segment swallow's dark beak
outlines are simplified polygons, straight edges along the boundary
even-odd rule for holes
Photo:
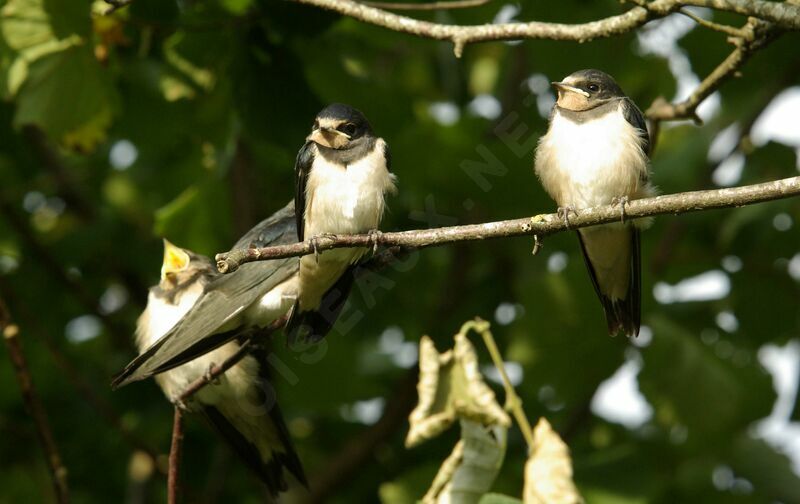
[[[589,93],[581,89],[563,82],[551,82],[551,85],[558,90],[559,94],[564,93],[571,92],[579,94],[587,98],[590,96]]]
[[[325,147],[333,149],[338,149],[345,145],[349,139],[349,136],[337,130],[327,127],[321,127],[311,132],[307,139]]]

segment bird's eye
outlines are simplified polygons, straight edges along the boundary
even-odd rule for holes
[[[587,86],[587,89],[591,92],[595,92],[599,91],[599,86],[596,84],[592,83]]]
[[[338,130],[344,133],[349,136],[350,136],[354,135],[356,131],[356,127],[355,124],[351,123],[346,123],[338,128]]]

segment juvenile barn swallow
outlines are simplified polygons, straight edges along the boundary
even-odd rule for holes
[[[113,380],[112,387],[116,389],[129,383],[147,378],[190,361],[249,331],[265,327],[288,312],[296,296],[299,265],[297,258],[289,258],[267,261],[260,261],[244,264],[234,272],[223,275],[216,275],[203,284],[196,300],[180,319],[139,355]],[[254,227],[235,244],[233,249],[293,243],[296,235],[293,202]]]
[[[390,172],[390,155],[387,143],[375,135],[366,117],[359,111],[349,106],[335,103],[324,108],[316,117],[312,130],[298,154],[295,167],[296,177],[295,205],[297,237],[301,241],[331,234],[376,233],[385,209],[385,195],[396,191],[396,176]],[[367,248],[340,248],[300,258],[298,294],[287,328],[290,340],[300,339],[315,342],[322,338],[331,328],[343,306],[353,282],[354,265],[367,252]]]
[[[559,95],[551,114],[548,133],[540,139],[535,158],[535,171],[544,188],[559,206],[559,211],[568,223],[569,213],[600,205],[619,204],[624,218],[624,205],[629,200],[652,196],[655,192],[649,177],[649,137],[642,113],[624,93],[612,77],[598,70],[580,70],[553,84]],[[639,230],[650,223],[639,220],[634,223],[616,223],[580,229],[578,235],[585,262],[594,288],[604,308],[609,334],[614,335],[621,330],[628,336],[638,336],[641,317],[641,259]]]
[[[190,411],[201,414],[228,443],[250,469],[258,475],[273,496],[288,488],[283,473],[284,467],[302,483],[307,484],[301,463],[295,451],[268,378],[266,356],[263,348],[253,347],[250,352],[218,378],[218,382],[203,388],[193,395],[183,406]],[[165,246],[160,283],[150,289],[147,307],[138,319],[135,340],[140,351],[144,351],[171,329],[197,302],[215,278],[220,276],[211,260],[203,256],[175,246],[165,240]],[[182,393],[191,383],[208,372],[213,363],[220,364],[240,349],[240,342],[232,340],[197,358],[156,376],[156,381],[170,401],[177,404]]]

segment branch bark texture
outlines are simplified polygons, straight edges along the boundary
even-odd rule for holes
[[[617,35],[631,31],[654,19],[664,17],[686,6],[698,6],[760,18],[788,30],[800,30],[800,6],[785,2],[771,2],[763,0],[657,0],[639,5],[620,15],[608,17],[601,20],[580,24],[569,24],[542,22],[488,24],[464,26],[442,24],[418,20],[405,16],[395,14],[350,0],[293,0],[301,3],[329,10],[375,25],[399,32],[437,40],[447,40],[453,43],[456,56],[460,57],[466,44],[475,42],[528,39],[570,40],[580,42]]]
[[[689,97],[679,103],[671,104],[662,98],[655,100],[646,112],[647,118],[654,121],[693,119],[696,124],[701,124],[702,120],[697,116],[696,111],[700,104],[726,81],[735,76],[741,67],[759,50],[765,47],[779,36],[781,31],[772,24],[751,17],[742,28],[737,30],[740,34],[729,39],[736,47],[698,86]]]
[[[621,221],[623,211],[618,204],[580,210],[578,215],[570,216],[568,222],[554,214],[539,215],[535,217],[477,224],[386,233],[374,235],[344,235],[324,236],[293,244],[261,248],[240,249],[217,255],[217,268],[223,273],[232,271],[245,262],[301,256],[336,248],[371,247],[375,245],[394,246],[413,249],[444,245],[453,243],[520,236],[535,236],[539,238],[567,230]],[[739,187],[680,193],[632,201],[624,206],[624,219],[634,219],[666,214],[679,214],[712,209],[737,207],[800,195],[800,177],[792,177],[769,182]]]
[[[168,504],[175,504],[179,501],[180,489],[180,465],[182,454],[182,447],[184,435],[182,418],[183,414],[182,409],[177,406],[174,409],[174,414],[172,436],[169,456],[168,483],[168,487],[167,498]]]

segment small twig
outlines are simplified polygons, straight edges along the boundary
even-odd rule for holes
[[[707,28],[727,34],[734,37],[742,37],[746,35],[746,32],[742,29],[709,21],[700,17],[689,11],[680,8],[677,12],[693,20],[698,24]]]
[[[691,119],[697,124],[702,124],[702,120],[697,116],[696,111],[700,104],[726,81],[737,74],[739,70],[750,58],[753,54],[773,41],[780,35],[780,31],[772,25],[756,19],[752,18],[740,29],[741,34],[731,38],[736,47],[698,86],[689,97],[679,103],[671,104],[662,98],[656,99],[646,112],[646,117],[652,121]]]
[[[319,251],[341,248],[371,247],[376,239],[384,246],[398,246],[407,249],[416,249],[470,241],[536,235],[540,238],[568,230],[619,221],[619,207],[612,205],[582,209],[580,214],[570,219],[569,227],[555,214],[540,215],[535,217],[468,225],[385,233],[377,237],[368,234],[354,235],[334,235],[319,237],[313,247],[310,240],[293,244],[261,248],[240,249],[216,255],[217,267],[223,273],[234,271],[242,264],[249,262],[307,255],[313,253],[315,248]],[[679,214],[704,210],[742,206],[800,195],[800,177],[792,177],[769,182],[739,187],[680,193],[630,201],[626,206],[626,219],[634,219],[665,214]]]
[[[174,415],[172,435],[169,457],[168,484],[168,495],[167,493],[168,504],[177,504],[180,491],[180,478],[179,478],[183,439],[184,435],[183,431],[182,410],[179,406],[174,407]]]
[[[373,1],[360,1],[361,4],[376,8],[390,10],[414,10],[418,11],[433,10],[446,10],[468,8],[485,5],[492,0],[445,0],[426,3],[385,2]]]
[[[36,392],[19,340],[19,327],[11,321],[10,314],[4,301],[0,298],[0,331],[9,353],[26,407],[34,422],[39,439],[45,453],[55,492],[56,501],[60,504],[69,502],[69,492],[67,482],[67,470],[63,463],[59,452],[54,440],[45,410]]]
[[[464,323],[459,333],[465,336],[472,329],[477,333],[480,334],[489,352],[495,366],[498,370],[502,379],[506,396],[505,409],[512,413],[526,441],[529,451],[534,449],[534,443],[533,432],[524,411],[520,397],[516,394],[515,390],[506,372],[503,359],[490,330],[490,324],[486,321],[476,317],[474,320]]]
[[[0,297],[5,298],[11,305],[15,307],[16,319],[25,325],[29,333],[36,339],[44,344],[54,363],[63,373],[82,399],[115,431],[135,449],[146,453],[151,459],[161,475],[166,475],[161,466],[155,463],[157,452],[123,423],[120,415],[104,397],[96,391],[93,382],[85,376],[85,366],[80,371],[61,350],[52,336],[46,332],[41,323],[27,306],[18,299],[8,284],[0,276]]]

